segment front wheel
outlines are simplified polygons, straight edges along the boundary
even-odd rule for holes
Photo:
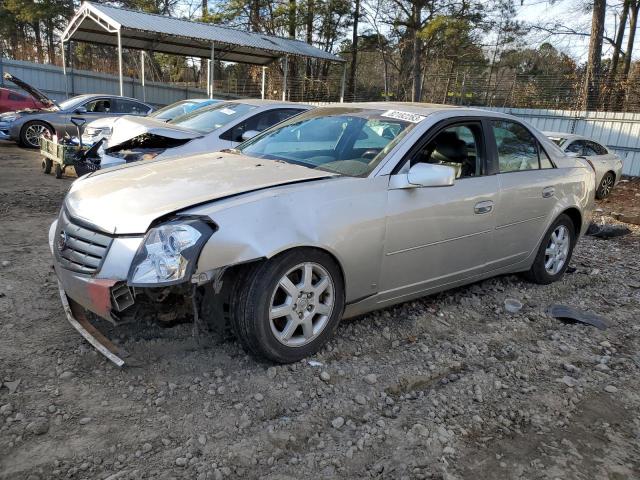
[[[289,363],[298,361],[317,352],[332,336],[343,313],[344,305],[344,284],[340,270],[331,256],[324,252],[312,249],[301,249],[283,253],[257,266],[249,275],[238,296],[232,321],[236,335],[248,352],[280,363]]]
[[[571,219],[565,214],[561,214],[547,231],[544,236],[533,264],[531,268],[526,275],[530,281],[540,284],[548,284],[559,280],[563,275],[567,268],[572,255],[576,237],[575,228]]]
[[[615,177],[613,173],[609,172],[604,175],[596,192],[596,198],[600,200],[606,198],[611,192],[613,188],[615,181]]]
[[[26,123],[22,128],[20,134],[20,142],[22,146],[29,148],[39,148],[40,144],[39,141],[40,137],[44,135],[50,137],[54,134],[52,130],[46,123],[39,121],[32,121]]]

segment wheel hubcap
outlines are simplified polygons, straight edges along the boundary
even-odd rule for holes
[[[612,189],[613,184],[613,180],[611,176],[608,175],[603,179],[601,189],[603,196],[607,196],[610,192]]]
[[[48,132],[47,128],[41,125],[32,125],[26,128],[25,134],[25,138],[28,143],[33,146],[39,146],[39,138],[47,132]]]
[[[570,243],[571,242],[569,230],[566,226],[560,225],[555,229],[551,235],[549,242],[545,251],[545,269],[549,274],[554,275],[558,274],[566,263],[569,251]]]
[[[318,337],[327,325],[333,311],[334,299],[334,282],[326,269],[317,263],[306,262],[296,266],[287,272],[279,281],[272,294],[269,313],[270,326],[273,334],[282,344],[292,347],[298,347],[306,344]]]

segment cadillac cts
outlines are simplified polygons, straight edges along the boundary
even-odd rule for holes
[[[353,316],[499,274],[523,271],[532,282],[546,284],[560,279],[568,266],[575,243],[588,225],[595,189],[594,172],[583,159],[567,157],[540,132],[508,115],[464,108],[410,104],[374,103],[325,107],[303,113],[278,125],[231,150],[176,159],[156,160],[88,175],[74,182],[48,235],[68,321],[115,362],[122,362],[113,346],[87,322],[86,309],[117,325],[149,317],[168,322],[182,317],[213,328],[230,326],[248,352],[276,362],[294,362],[315,352],[332,337],[341,318]]]

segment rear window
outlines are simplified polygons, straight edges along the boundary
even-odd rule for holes
[[[169,123],[178,125],[198,131],[202,133],[208,133],[221,127],[241,117],[251,110],[256,106],[239,103],[226,103],[224,104],[218,104],[211,107],[196,110],[170,121]]]

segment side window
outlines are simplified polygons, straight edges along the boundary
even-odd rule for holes
[[[580,140],[578,140],[573,142],[566,148],[566,152],[575,153],[579,155],[583,155],[584,146],[584,142]]]
[[[420,163],[426,163],[450,166],[456,170],[456,178],[462,178],[473,177],[482,175],[483,153],[483,141],[482,128],[479,122],[471,122],[447,127],[439,132],[411,158],[411,166]]]
[[[598,154],[595,148],[595,144],[592,142],[585,142],[584,152],[584,156],[597,156]]]
[[[598,155],[606,155],[608,154],[608,150],[603,146],[595,142],[588,142],[589,147],[595,151],[597,156]]]
[[[538,141],[525,127],[515,122],[498,120],[493,120],[491,123],[496,142],[499,164],[499,169],[500,173],[531,170],[540,168],[538,153]]]
[[[543,169],[547,169],[554,168],[554,166],[551,161],[549,157],[542,147],[538,145],[539,149],[540,159],[540,168]]]
[[[147,113],[148,109],[145,105],[132,101],[120,99],[117,99],[114,101],[115,105],[113,110],[115,113],[119,113],[135,115],[141,115]]]
[[[274,125],[283,121],[294,115],[298,114],[302,111],[298,109],[286,108],[288,109],[275,109],[259,113],[247,119],[220,135],[220,138],[234,142],[242,142],[242,136],[244,132],[253,130],[260,132],[269,128]]]
[[[95,113],[109,113],[111,110],[111,101],[108,99],[99,99],[86,103],[84,106],[88,112]]]

